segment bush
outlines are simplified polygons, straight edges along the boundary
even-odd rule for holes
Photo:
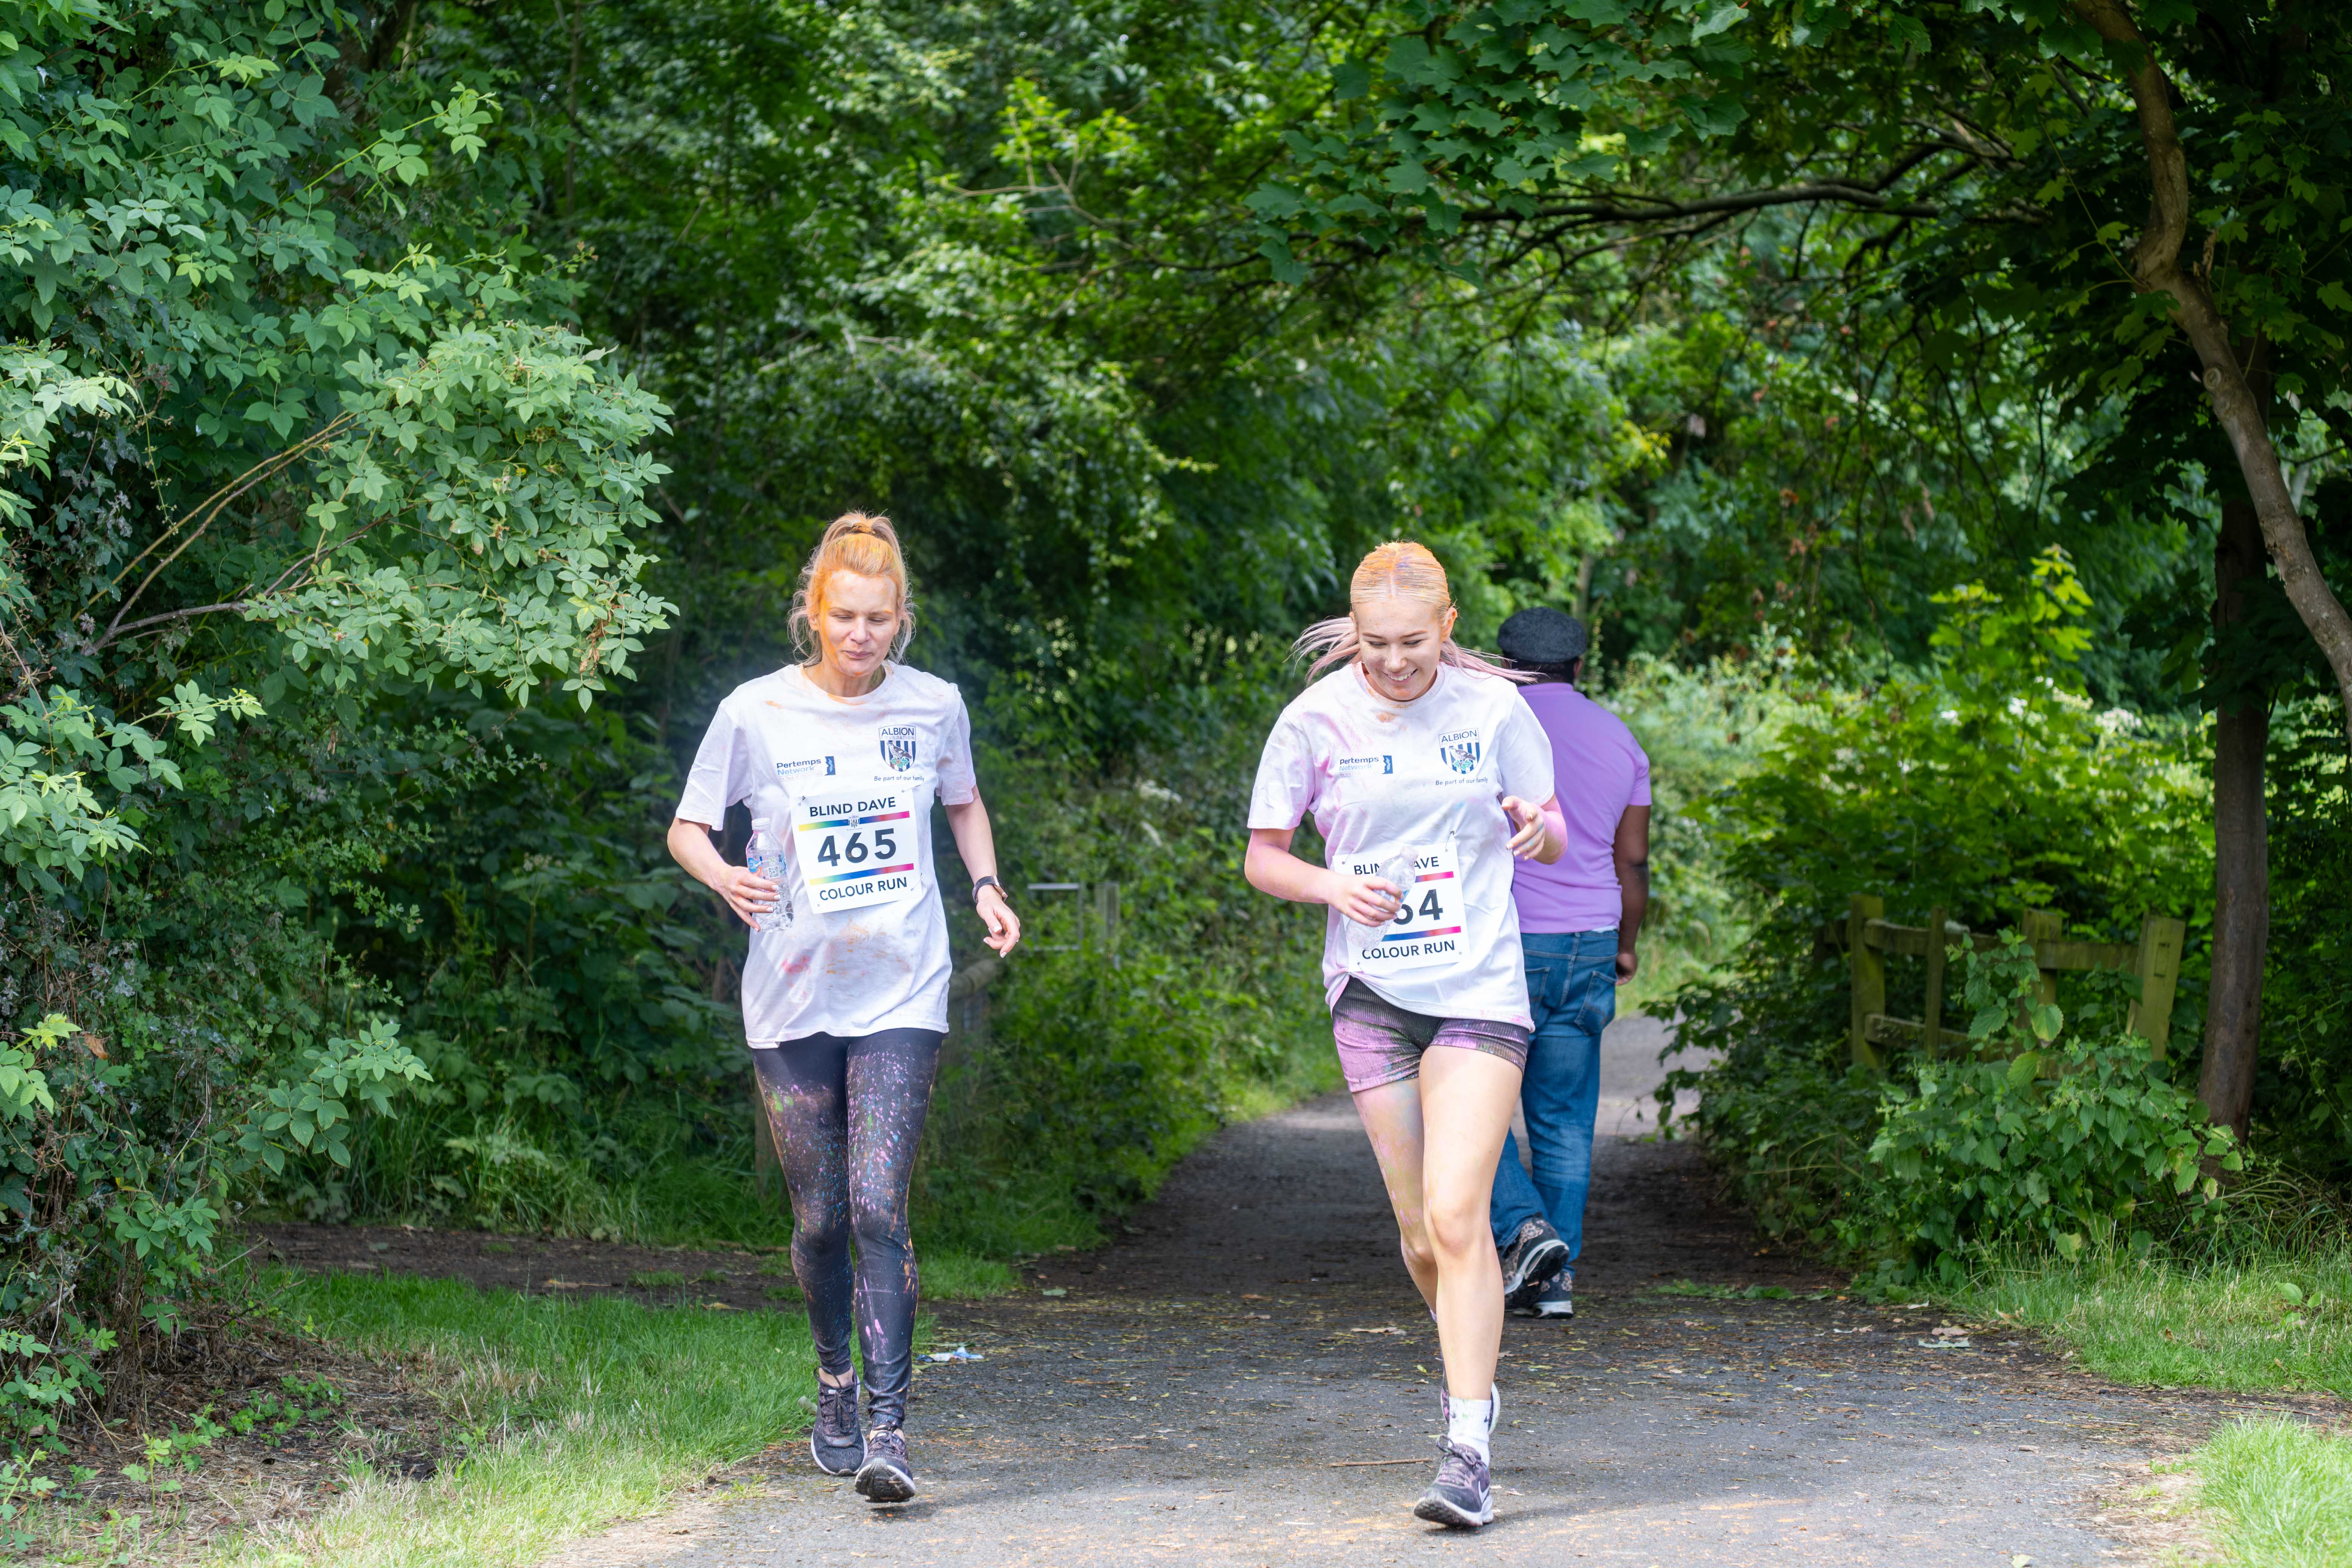
[[[2314,1176],[2340,1184],[2352,1179],[2352,995],[2344,980],[2352,971],[2352,927],[2345,920],[2345,889],[2352,884],[2352,805],[2341,709],[2332,695],[2283,704],[2274,716],[2270,769],[2273,836],[2271,936],[2264,985],[2262,1047],[2253,1108],[2252,1134],[2270,1152]]]
[[[2126,998],[2114,975],[2063,975],[2047,1035],[2022,1043],[2035,1064],[1932,1062],[1896,1054],[1883,1082],[1848,1064],[1849,988],[1844,954],[1822,934],[1857,892],[1885,895],[1890,918],[1921,925],[1934,906],[1979,929],[2009,925],[2024,908],[2056,908],[2075,935],[2128,941],[2147,912],[2197,915],[2210,868],[2197,734],[2092,708],[2072,675],[2086,603],[2061,551],[2038,560],[2033,592],[2013,605],[1975,586],[1948,595],[1936,665],[1857,693],[1823,687],[1797,696],[1797,708],[1756,770],[1718,794],[1709,808],[1730,879],[1758,912],[1756,934],[1734,972],[1682,987],[1680,1044],[1717,1054],[1713,1068],[1672,1073],[1660,1096],[1699,1089],[1698,1129],[1721,1170],[1769,1232],[1911,1274],[1988,1236],[2030,1231],[2052,1243],[2100,1232],[2148,1205],[2158,1180],[2178,1178],[2181,1131],[2204,1119],[2170,1077],[2182,1064],[2155,1066],[2121,1034]],[[1919,1016],[1924,965],[1890,964],[1888,1010]],[[2174,1017],[2193,1016],[2201,997],[2201,925],[2193,924]],[[2010,1056],[2001,1010],[1979,1001],[1986,1047]],[[1972,957],[1971,985],[1999,989],[2016,976]],[[2071,1012],[2077,1028],[2062,1047],[2056,1022]],[[2063,1068],[2053,1085],[2039,1077],[2044,1061]]]
[[[1643,932],[1641,970],[1620,999],[1620,1011],[1639,1010],[1730,963],[1751,934],[1754,903],[1731,878],[1717,851],[1708,816],[1717,800],[1756,768],[1797,705],[1786,689],[1786,649],[1779,658],[1720,659],[1704,669],[1690,669],[1642,654],[1608,676],[1596,699],[1628,723],[1651,762],[1650,904]]]
[[[1760,929],[1731,971],[1685,984],[1673,998],[1679,1047],[1714,1061],[1708,1068],[1675,1068],[1658,1090],[1662,1130],[1673,1135],[1673,1096],[1685,1088],[1700,1091],[1696,1130],[1733,1196],[1773,1239],[1835,1252],[1840,1244],[1840,1224],[1868,1180],[1865,1155],[1877,1129],[1881,1080],[1849,1061],[1843,1031],[1848,1006],[1843,968],[1813,957],[1811,933],[1792,931],[1785,917]]]
[[[1996,1059],[1921,1062],[1913,1087],[1889,1082],[1879,1105],[1881,1125],[1869,1152],[1868,1204],[1843,1226],[1850,1250],[1881,1258],[1884,1270],[1905,1275],[1924,1263],[1959,1278],[1958,1256],[1974,1243],[2004,1243],[2052,1249],[2070,1259],[2120,1240],[2134,1256],[2147,1252],[2170,1205],[2184,1200],[2193,1215],[2218,1219],[2219,1171],[2242,1168],[2230,1128],[2210,1124],[2200,1101],[2158,1073],[2146,1041],[2116,1029],[2067,1036],[2062,1008],[2039,999],[2041,977],[2030,943],[2013,936],[1997,952],[1967,954],[1965,999],[1975,1013],[1969,1033],[1971,1049]]]
[[[191,926],[170,973],[151,969],[141,953],[160,916],[136,885],[121,889],[114,912],[121,936],[107,941],[17,900],[0,907],[0,1016],[29,1008],[39,1020],[0,1035],[0,1209],[6,1216],[0,1300],[0,1445],[54,1444],[70,1410],[142,1363],[159,1336],[177,1332],[202,1304],[217,1238],[241,1201],[310,1162],[338,1170],[351,1163],[350,1136],[363,1108],[381,1113],[425,1072],[387,1018],[367,1016],[382,996],[358,982],[304,929],[257,913],[255,882],[195,878],[182,886],[173,921]]]
[[[1852,693],[1823,686],[1805,694],[1760,767],[1723,795],[1714,814],[1730,877],[1766,909],[1806,925],[1844,918],[1851,893],[1886,894],[1889,917],[1921,922],[1931,906],[1979,929],[1998,929],[2027,908],[2057,909],[2078,929],[2131,938],[2145,912],[2181,915],[2207,902],[2210,876],[2207,773],[2197,732],[2092,705],[2073,672],[2086,634],[2075,624],[2089,607],[2063,552],[2053,547],[2036,561],[2033,591],[2014,605],[1976,585],[1937,596],[1948,613],[1932,639],[1939,658],[1930,668]]]

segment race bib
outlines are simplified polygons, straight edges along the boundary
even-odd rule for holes
[[[917,792],[911,786],[835,795],[794,803],[795,846],[811,907],[819,912],[912,900],[920,893],[921,884],[916,863],[919,841],[914,816]]]
[[[1463,956],[1464,901],[1455,847],[1449,845],[1347,858],[1348,874],[1363,878],[1381,877],[1403,889],[1396,915],[1384,926],[1370,927],[1346,922],[1358,972],[1375,975],[1455,962]]]

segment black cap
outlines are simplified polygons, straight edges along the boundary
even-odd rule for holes
[[[1498,650],[1515,664],[1525,666],[1566,666],[1585,656],[1589,646],[1589,634],[1583,622],[1557,609],[1537,605],[1516,613],[1504,621],[1497,637]]]

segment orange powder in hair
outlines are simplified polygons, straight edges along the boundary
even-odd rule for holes
[[[1452,607],[1448,580],[1441,563],[1426,547],[1411,541],[1392,541],[1378,546],[1362,559],[1350,580],[1350,604],[1380,597],[1399,598],[1432,605],[1441,610]]]
[[[824,616],[834,574],[844,570],[858,576],[887,579],[895,588],[902,622],[892,655],[902,651],[912,634],[914,619],[906,565],[893,525],[887,517],[849,511],[831,523],[803,569],[788,626],[811,663],[819,656],[814,624]]]

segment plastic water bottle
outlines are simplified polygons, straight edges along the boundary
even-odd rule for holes
[[[774,931],[788,928],[793,919],[784,848],[772,830],[772,819],[765,817],[754,817],[747,858],[747,870],[776,884],[773,908],[756,918],[755,930]]]
[[[1414,858],[1411,850],[1400,850],[1391,854],[1382,864],[1379,876],[1396,889],[1400,913],[1411,903],[1416,875]]]

